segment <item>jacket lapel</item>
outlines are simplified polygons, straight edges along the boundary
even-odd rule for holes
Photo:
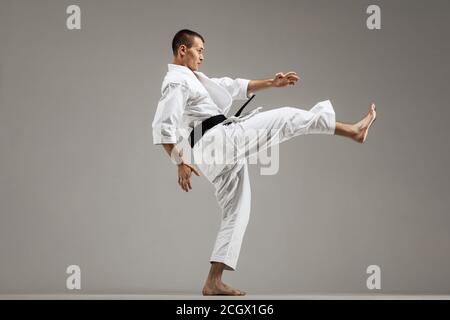
[[[227,113],[232,103],[232,98],[226,89],[222,87],[210,79],[205,75],[201,72],[196,71],[194,72],[198,77],[198,78],[201,83],[209,93],[214,102],[226,113]]]

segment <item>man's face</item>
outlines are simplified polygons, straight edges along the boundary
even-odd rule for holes
[[[203,46],[203,42],[200,38],[196,37],[193,37],[193,44],[191,48],[187,49],[186,48],[185,54],[183,58],[183,61],[186,66],[193,71],[197,71],[199,68],[204,58],[203,55],[204,48]]]

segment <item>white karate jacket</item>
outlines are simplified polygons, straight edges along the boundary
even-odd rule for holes
[[[209,78],[201,72],[191,70],[184,66],[172,64],[168,64],[168,71],[162,83],[161,92],[162,95],[159,101],[152,125],[153,133],[153,144],[172,143],[177,143],[177,137],[178,129],[183,128],[181,135],[186,139],[193,127],[207,118],[219,114],[227,115],[233,100],[244,100],[250,97],[247,93],[249,80],[240,78],[232,79],[228,77],[218,78]]]

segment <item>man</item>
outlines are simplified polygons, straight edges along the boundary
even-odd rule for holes
[[[250,214],[250,187],[246,155],[242,152],[235,153],[236,141],[244,141],[255,130],[268,130],[278,139],[253,136],[253,146],[257,145],[259,151],[299,135],[310,134],[324,134],[344,136],[361,143],[365,141],[370,127],[376,117],[375,104],[370,105],[368,114],[357,123],[349,124],[336,121],[334,109],[329,100],[320,102],[308,111],[293,107],[283,107],[259,113],[260,107],[253,111],[225,118],[231,106],[232,100],[243,100],[249,98],[256,91],[268,88],[280,88],[296,84],[299,78],[295,72],[277,73],[273,79],[257,80],[222,78],[209,78],[198,70],[204,59],[204,38],[196,32],[185,29],[176,33],[172,41],[173,59],[162,85],[162,93],[152,125],[154,144],[162,144],[165,150],[177,164],[179,185],[186,192],[192,189],[190,178],[192,173],[200,177],[200,172],[183,158],[182,150],[177,147],[177,129],[184,127],[190,129],[208,124],[206,132],[197,137],[198,141],[193,140],[194,161],[196,165],[214,187],[217,200],[222,210],[222,221],[210,259],[211,267],[202,291],[203,295],[245,295],[245,292],[231,287],[222,282],[223,270],[235,270],[244,234]],[[222,141],[228,149],[233,149],[232,161],[212,162],[199,161],[204,153],[202,145],[207,140],[221,136],[226,138]],[[216,152],[221,151],[223,146],[216,143],[212,145]]]

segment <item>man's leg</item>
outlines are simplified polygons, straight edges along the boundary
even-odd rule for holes
[[[251,207],[251,193],[247,161],[244,159],[234,164],[227,165],[222,173],[212,181],[216,189],[216,197],[222,210],[222,220],[210,260],[211,264],[211,268],[203,290],[203,295],[245,295],[245,292],[230,287],[223,283],[221,279],[224,270],[228,270],[235,271],[244,235],[249,219]]]
[[[331,102],[327,100],[317,103],[311,110],[306,110],[294,107],[283,107],[259,113],[248,119],[241,122],[231,124],[228,129],[227,135],[234,141],[237,147],[233,157],[234,161],[238,161],[242,158],[247,157],[272,146],[281,143],[299,135],[318,134],[338,135],[350,138],[361,143],[365,141],[367,136],[368,131],[376,116],[375,105],[371,105],[366,116],[358,122],[351,124],[336,121],[336,116]]]

